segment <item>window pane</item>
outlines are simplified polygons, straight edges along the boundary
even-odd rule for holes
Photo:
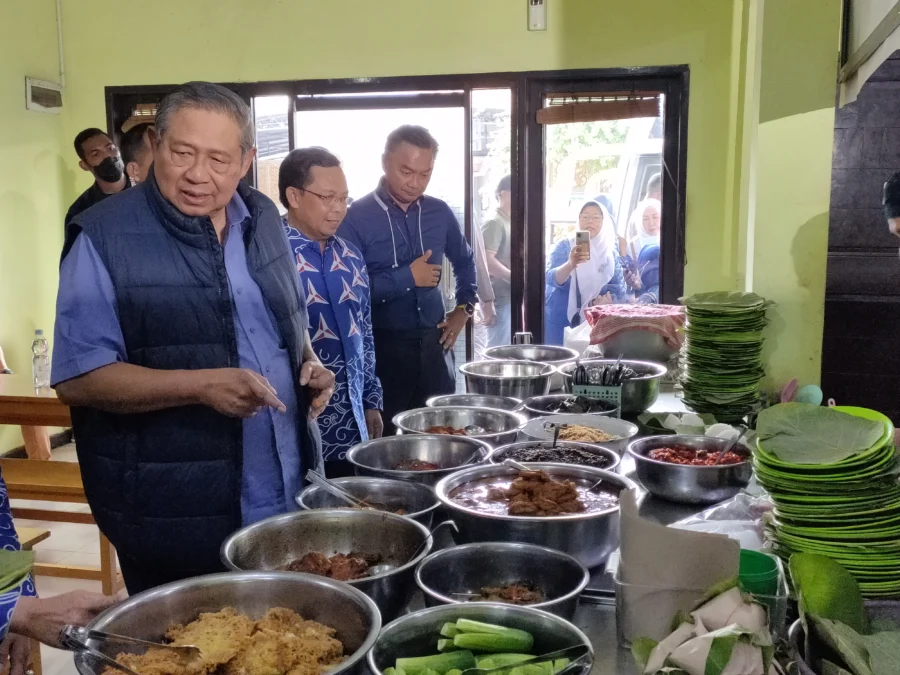
[[[440,147],[427,194],[447,202],[462,227],[464,220],[464,116],[461,108],[428,108],[309,111],[297,111],[295,118],[295,147],[323,146],[341,159],[351,198],[358,199],[374,190],[383,174],[381,162],[385,141],[390,132],[404,124],[420,125],[428,129],[438,142]],[[450,264],[445,260],[440,284],[446,311],[452,310],[456,305],[454,276]],[[456,342],[454,351],[457,364],[465,363],[466,345],[465,335],[461,335]],[[461,375],[457,373],[457,391],[465,391],[465,384]]]
[[[257,153],[257,188],[275,202],[283,214],[284,210],[279,201],[278,190],[278,171],[281,163],[289,150],[288,119],[288,96],[270,96],[268,97],[256,97],[254,101]]]
[[[660,180],[662,150],[661,121],[658,117],[606,121],[548,124],[544,128],[546,214],[545,219],[546,269],[558,271],[545,287],[545,344],[563,344],[566,328],[581,325],[584,320],[583,310],[593,304],[614,303],[657,303],[659,295],[659,248],[661,231]],[[590,256],[580,261],[574,272],[565,273],[577,237],[584,237],[587,241],[578,247]]]
[[[478,257],[480,248],[474,239],[482,237],[486,259],[479,267],[481,273],[488,267],[488,279],[479,278],[479,296],[483,303],[476,318],[474,337],[476,359],[483,359],[483,350],[489,346],[509,344],[511,336],[511,320],[510,279],[493,262],[510,271],[510,234],[511,224],[509,218],[511,193],[505,180],[502,192],[498,191],[502,180],[510,174],[511,115],[511,89],[506,89],[472,90],[472,129],[471,133],[473,217],[473,247]],[[486,288],[494,293],[493,316],[484,312],[484,292]]]

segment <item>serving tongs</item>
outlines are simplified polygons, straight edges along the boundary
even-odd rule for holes
[[[537,665],[548,662],[554,662],[561,659],[570,659],[570,663],[554,675],[569,675],[583,669],[591,653],[590,648],[585,644],[574,646],[537,656],[524,662],[517,663],[512,666],[508,665],[502,667],[486,669],[472,668],[462,671],[462,675],[483,675],[507,672],[514,666]]]
[[[120,663],[104,652],[88,644],[88,640],[108,644],[117,644],[141,646],[149,648],[170,650],[177,653],[187,660],[201,659],[201,652],[198,647],[191,645],[171,645],[153,642],[125,636],[69,625],[63,629],[61,636],[61,643],[64,648],[71,651],[88,655],[115,669],[130,675],[141,675],[138,672]]]

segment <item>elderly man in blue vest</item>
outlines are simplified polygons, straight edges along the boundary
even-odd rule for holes
[[[69,223],[60,274],[52,380],[60,399],[72,407],[73,425],[86,495],[98,525],[116,548],[130,594],[175,580],[220,570],[219,548],[226,536],[243,525],[292,509],[305,470],[321,466],[320,441],[314,418],[330,400],[334,378],[316,357],[310,346],[305,302],[277,209],[269,198],[239,183],[254,159],[254,131],[249,107],[230,90],[208,83],[187,83],[166,97],[157,111],[153,169],[144,183],[84,212]]]

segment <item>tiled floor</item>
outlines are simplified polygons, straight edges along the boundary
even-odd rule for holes
[[[16,520],[16,526],[44,529],[51,531],[51,536],[34,547],[36,561],[49,564],[64,563],[100,567],[99,534],[96,526],[75,524],[25,520]],[[40,576],[35,579],[38,592],[43,598],[78,589],[101,592],[101,584],[96,582]],[[44,675],[77,675],[71,653],[42,646],[42,663]],[[42,508],[75,512],[89,512],[87,505],[81,505],[46,502],[11,500],[12,507]],[[67,445],[53,451],[53,459],[61,461],[76,461],[74,445]]]

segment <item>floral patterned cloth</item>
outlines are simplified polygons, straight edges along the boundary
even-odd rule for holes
[[[20,596],[37,596],[32,575],[27,578],[18,588],[0,595],[0,640],[5,639],[8,632],[14,610]],[[13,522],[7,488],[4,480],[0,477],[0,547],[6,550],[22,550]]]
[[[345,459],[347,451],[354,445],[368,438],[364,409],[383,409],[382,387],[375,373],[375,356],[372,332],[369,280],[362,254],[355,246],[337,236],[327,239],[324,249],[284,221],[284,225],[291,249],[295,257],[301,285],[306,294],[312,345],[321,362],[335,374],[335,391],[330,403],[318,419],[323,445],[323,456],[326,462]]]

